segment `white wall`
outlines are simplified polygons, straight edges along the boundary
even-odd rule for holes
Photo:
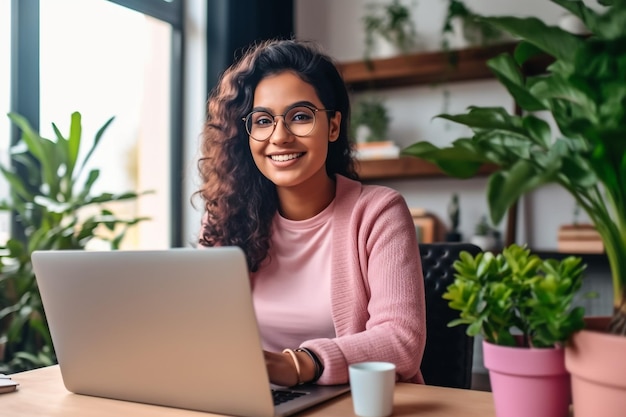
[[[372,93],[385,98],[393,119],[388,137],[402,147],[420,140],[426,140],[441,144],[445,144],[468,132],[461,127],[432,117],[444,111],[444,91],[448,90],[450,99],[447,113],[462,113],[468,105],[492,106],[497,105],[512,109],[513,102],[497,81],[486,81],[455,83],[447,85],[393,88]],[[362,0],[296,0],[296,34],[298,38],[317,40],[338,62],[362,60],[364,48],[364,38],[361,20],[367,2]],[[467,180],[445,179],[420,179],[389,181],[378,181],[402,192],[410,206],[422,207],[438,215],[446,222],[446,207],[453,192],[459,192],[461,207],[460,228],[466,239],[472,234],[476,223],[487,210],[485,195],[486,178]],[[540,249],[555,249],[557,245],[557,233],[559,225],[571,222],[574,205],[572,198],[558,187],[550,184],[519,201],[517,243],[527,243],[532,247]],[[491,15],[539,16],[548,23],[556,24],[563,13],[562,9],[547,0],[466,0],[466,5],[478,14]],[[425,51],[440,50],[441,33],[447,0],[404,0],[404,4],[411,4],[419,39],[419,50]],[[505,221],[498,228],[504,229]]]

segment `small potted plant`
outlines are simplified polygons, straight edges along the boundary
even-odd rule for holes
[[[386,57],[395,55],[399,52],[406,53],[411,50],[415,44],[417,35],[415,24],[412,18],[410,8],[404,5],[398,0],[393,0],[387,4],[368,4],[366,7],[366,14],[362,17],[365,33],[365,45],[364,58],[366,62],[371,63],[371,57],[375,53],[380,57]],[[388,45],[387,49],[382,51],[383,45]]]
[[[487,45],[501,40],[504,33],[497,28],[475,18],[480,17],[469,9],[462,0],[448,0],[448,6],[442,29],[442,48],[447,51],[453,48],[461,48],[474,45]]]
[[[391,119],[387,108],[383,99],[372,96],[368,96],[356,101],[353,107],[350,123],[350,137],[355,140],[355,154],[357,158],[361,160],[372,159],[383,159],[398,158],[401,149],[391,140],[387,137],[390,121]]]
[[[350,125],[351,135],[358,143],[386,141],[390,122],[390,118],[388,110],[383,99],[376,97],[365,97],[355,102],[352,111]]]
[[[493,250],[497,248],[499,244],[499,231],[496,229],[489,223],[486,215],[482,215],[480,219],[475,228],[474,235],[470,238],[470,242],[481,248],[484,251]]]
[[[572,306],[574,298],[581,286],[584,268],[580,257],[570,256],[560,261],[549,259],[543,260],[525,247],[512,244],[496,255],[490,252],[482,252],[474,256],[464,251],[453,265],[456,272],[455,281],[446,288],[443,298],[448,300],[451,308],[460,311],[460,317],[448,325],[453,326],[461,324],[467,325],[467,334],[471,336],[481,335],[483,339],[483,354],[485,366],[489,371],[496,412],[499,417],[565,417],[569,415],[570,393],[570,378],[565,366],[563,345],[570,335],[584,327],[584,308]]]

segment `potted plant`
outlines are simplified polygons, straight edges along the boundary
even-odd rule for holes
[[[443,50],[448,51],[453,48],[461,48],[473,45],[487,45],[501,40],[503,36],[503,32],[497,28],[475,18],[479,16],[469,9],[462,0],[448,0],[448,5],[442,29],[442,46]]]
[[[487,199],[493,224],[499,223],[510,206],[521,196],[544,184],[555,183],[567,190],[589,217],[601,236],[610,265],[614,292],[614,313],[608,325],[600,331],[589,320],[585,330],[575,333],[566,350],[567,365],[573,374],[573,398],[577,417],[602,415],[608,417],[621,415],[626,407],[626,314],[626,179],[626,70],[626,0],[607,0],[602,2],[605,8],[596,11],[579,0],[551,0],[580,18],[592,34],[587,37],[579,37],[557,27],[547,25],[538,18],[486,17],[480,20],[510,33],[521,40],[513,55],[504,54],[490,60],[487,64],[513,97],[523,114],[512,114],[501,107],[471,107],[466,114],[438,116],[470,127],[474,131],[472,137],[458,139],[449,146],[439,148],[427,142],[416,143],[404,150],[404,154],[419,157],[435,163],[448,174],[458,177],[471,177],[484,162],[498,165],[500,170],[490,175],[487,187]],[[537,76],[526,76],[522,65],[536,54],[546,54],[554,60],[545,73]],[[551,116],[556,124],[558,132],[553,133],[549,124],[534,113],[541,111]],[[600,353],[596,361],[586,354],[606,346],[609,351]],[[602,341],[591,349],[588,337]],[[582,364],[591,360],[589,370]],[[589,392],[591,403],[583,396]],[[609,353],[618,353],[608,361]],[[589,385],[596,381],[593,390]]]
[[[390,118],[388,110],[383,100],[374,96],[366,96],[355,102],[350,121],[350,137],[355,140],[355,157],[361,160],[398,158],[401,149],[391,140],[387,138],[390,122]]]
[[[22,132],[20,140],[11,148],[10,166],[0,166],[0,171],[10,187],[10,194],[8,198],[0,202],[0,210],[12,212],[23,233],[19,235],[15,234],[0,248],[0,299],[2,303],[0,310],[0,340],[4,340],[4,359],[0,361],[0,372],[10,373],[57,363],[30,258],[33,250],[62,249],[84,249],[91,240],[98,239],[109,244],[112,249],[117,249],[128,228],[146,219],[138,217],[125,219],[115,215],[107,205],[112,202],[135,200],[140,194],[132,192],[118,194],[104,193],[93,195],[92,188],[101,173],[97,168],[85,173],[86,164],[92,155],[113,118],[109,119],[98,131],[86,154],[81,154],[82,137],[81,114],[76,112],[71,115],[69,134],[65,137],[53,123],[56,141],[41,137],[21,115],[10,113],[9,118]]]
[[[499,231],[492,226],[490,224],[487,218],[487,216],[483,215],[475,226],[474,235],[470,238],[470,242],[481,248],[484,251],[493,250],[497,248],[499,243]]]
[[[393,0],[387,4],[374,3],[366,5],[366,12],[362,19],[365,32],[365,41],[364,60],[371,65],[371,58],[373,53],[377,52],[379,57],[385,57],[395,55],[398,51],[401,53],[407,53],[415,45],[417,33],[410,9],[398,0]],[[387,46],[386,50],[382,51],[383,45]]]
[[[496,412],[499,417],[565,417],[569,415],[570,393],[570,381],[565,366],[563,345],[570,335],[583,327],[583,307],[573,307],[574,297],[581,286],[584,267],[581,258],[570,256],[560,261],[552,259],[543,260],[537,255],[531,254],[529,249],[512,244],[496,255],[490,252],[481,252],[475,256],[463,251],[453,265],[456,272],[455,281],[446,288],[443,298],[448,300],[451,308],[460,311],[460,317],[450,322],[450,326],[462,324],[467,325],[467,334],[471,336],[482,335],[484,364],[489,371]]]
[[[350,124],[351,137],[356,139],[356,143],[374,142],[387,140],[387,135],[391,118],[383,99],[372,96],[368,96],[356,101],[352,110]]]

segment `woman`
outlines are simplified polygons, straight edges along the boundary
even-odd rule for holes
[[[255,45],[224,73],[210,97],[199,167],[203,183],[199,192],[206,206],[199,241],[200,246],[239,246],[245,252],[250,272],[253,297],[271,383],[288,386],[315,381],[320,384],[348,383],[348,364],[365,361],[388,361],[396,364],[398,381],[423,383],[420,366],[425,340],[425,306],[422,274],[414,226],[404,199],[398,192],[385,187],[361,184],[355,171],[348,134],[350,107],[346,87],[332,60],[311,43],[293,40],[272,40]]]

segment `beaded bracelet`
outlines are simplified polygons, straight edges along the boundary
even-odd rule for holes
[[[284,354],[286,353],[290,355],[294,363],[297,375],[297,385],[299,385],[303,383],[301,379],[301,370],[299,361],[296,354],[294,350],[290,349],[285,349],[281,352]]]

